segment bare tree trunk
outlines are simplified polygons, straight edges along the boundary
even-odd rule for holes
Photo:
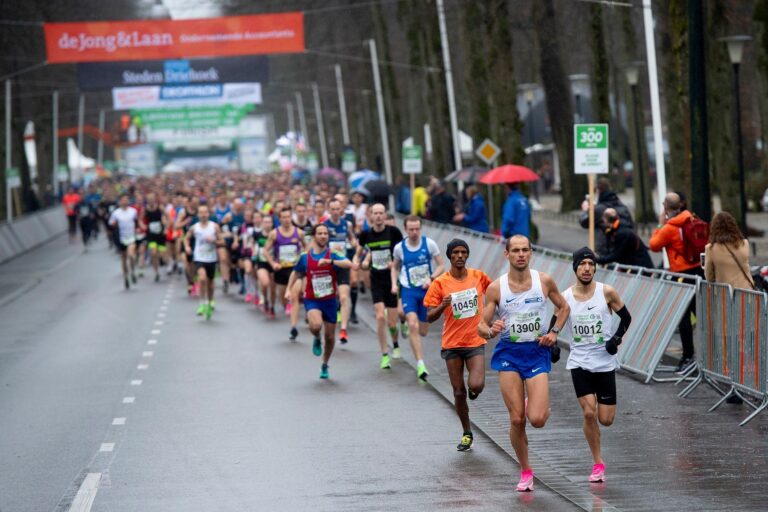
[[[573,111],[571,103],[570,86],[563,65],[557,36],[558,32],[553,0],[541,0],[534,2],[533,17],[540,53],[540,72],[546,96],[546,104],[551,123],[553,139],[558,151],[561,173],[562,198],[561,211],[575,210],[579,208],[586,190],[586,178],[573,174],[573,153],[572,130]]]

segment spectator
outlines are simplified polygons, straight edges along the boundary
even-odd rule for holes
[[[691,219],[692,213],[687,210],[683,210],[680,196],[675,193],[668,193],[664,201],[664,211],[660,214],[659,225],[652,235],[649,241],[650,251],[658,252],[666,248],[670,263],[671,272],[686,274],[703,278],[704,274],[699,261],[691,263],[685,258],[684,243],[682,232],[683,225]],[[695,301],[692,300],[688,309],[683,315],[679,325],[679,329],[683,350],[682,357],[677,368],[677,373],[685,373],[694,363],[693,331],[691,321],[691,314],[695,314]]]
[[[450,223],[455,215],[455,198],[446,191],[443,181],[438,180],[434,183],[434,187],[430,201],[429,210],[430,219],[436,222],[445,223]]]
[[[465,207],[465,212],[456,214],[453,220],[455,223],[459,223],[465,227],[485,233],[489,232],[487,220],[487,213],[484,199],[475,185],[471,185],[465,189],[467,200]]]
[[[595,206],[596,238],[596,248],[598,253],[606,252],[606,242],[605,231],[609,226],[604,225],[602,221],[604,212],[608,208],[614,208],[626,229],[634,230],[634,224],[631,213],[627,207],[612,189],[608,178],[603,177],[598,179],[596,187],[596,191],[598,195],[597,202]],[[588,202],[585,200],[581,207],[583,211],[580,217],[580,224],[584,229],[589,229],[589,223]]]
[[[424,186],[418,185],[414,190],[412,201],[413,201],[413,210],[415,215],[422,217],[426,217],[427,213],[427,203],[429,199],[429,195],[426,190]]]
[[[507,184],[508,196],[503,206],[502,213],[502,234],[504,238],[508,238],[514,235],[522,235],[530,238],[530,226],[531,210],[528,198],[521,193],[517,184]]]
[[[705,274],[707,281],[728,284],[735,288],[754,289],[754,284],[750,273],[749,258],[749,247],[748,240],[743,237],[735,219],[732,215],[726,212],[720,212],[714,216],[710,225],[710,232],[709,243],[705,249]]]
[[[606,251],[598,255],[597,264],[616,263],[650,268],[654,267],[647,248],[643,242],[632,229],[624,225],[615,208],[605,208],[602,219],[602,224],[608,226],[605,230],[606,242]]]
[[[403,214],[407,215],[411,214],[411,191],[409,185],[399,176],[396,181],[395,207],[397,212]]]

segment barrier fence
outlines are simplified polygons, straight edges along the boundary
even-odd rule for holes
[[[697,292],[697,329],[696,344],[699,372],[695,380],[680,392],[680,396],[686,397],[702,383],[707,383],[723,395],[709,410],[713,411],[732,396],[737,396],[755,410],[739,424],[743,426],[768,407],[768,297],[765,293],[733,288],[728,285],[713,283],[702,283]]]
[[[67,231],[67,220],[62,206],[55,206],[50,208],[25,215],[15,219],[11,222],[0,223],[0,263],[19,255]]]
[[[646,383],[657,380],[655,376],[665,351],[679,323],[694,297],[698,278],[659,270],[619,265],[598,268],[596,279],[616,288],[632,315],[633,319],[618,355],[622,368],[641,376]],[[467,241],[470,246],[469,266],[480,269],[494,279],[508,270],[508,261],[503,257],[504,239],[455,226],[423,221],[423,234],[435,240],[440,247],[445,247],[452,238],[460,237]],[[575,283],[571,254],[535,246],[530,268],[544,272],[551,276],[562,292]],[[571,334],[568,329],[563,329],[560,340],[569,344],[571,340]],[[547,312],[551,315],[553,308],[550,303]],[[619,319],[613,315],[613,321],[617,324]]]

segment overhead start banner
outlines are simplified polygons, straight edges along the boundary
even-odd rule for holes
[[[201,19],[95,22],[44,23],[47,63],[64,63],[145,60],[304,52],[303,12],[225,17]]]
[[[235,105],[227,104],[214,106],[189,106],[170,108],[148,109],[137,109],[131,110],[131,116],[140,118],[142,126],[148,126],[153,129],[185,129],[206,128],[222,126],[238,126],[245,115],[255,108],[254,104]]]
[[[268,79],[268,58],[264,56],[244,56],[209,59],[177,60],[134,62],[117,62],[81,63],[77,65],[79,88],[85,91],[103,90],[118,87],[154,85],[168,85],[237,82],[254,82],[265,83]]]
[[[153,86],[112,88],[113,108],[118,110],[193,105],[214,105],[231,104],[235,105],[250,104],[260,104],[262,100],[260,83],[227,83],[223,84],[188,85],[182,86]]]

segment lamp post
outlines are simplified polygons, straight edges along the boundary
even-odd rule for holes
[[[637,153],[637,161],[633,173],[633,187],[639,186],[639,198],[636,193],[636,210],[640,215],[639,223],[646,223],[648,219],[646,207],[645,174],[645,165],[643,155],[643,148],[641,131],[642,125],[640,121],[640,109],[637,88],[639,80],[639,69],[643,62],[633,62],[626,65],[625,69],[626,79],[631,91],[632,103],[633,106]]]
[[[571,83],[571,88],[574,95],[575,103],[575,123],[583,123],[585,119],[582,112],[582,107],[581,100],[583,96],[585,96],[589,86],[589,75],[585,74],[574,74],[568,76]]]
[[[747,233],[747,205],[745,187],[745,174],[743,158],[743,147],[741,123],[740,88],[740,77],[739,72],[743,54],[744,44],[752,39],[750,36],[742,35],[737,35],[721,38],[719,39],[727,44],[729,57],[733,71],[733,84],[735,104],[735,125],[737,149],[737,162],[739,178],[740,216],[739,220],[742,231],[746,236]]]
[[[529,145],[532,146],[535,144],[535,123],[533,113],[533,104],[535,97],[535,91],[538,87],[538,84],[532,83],[526,83],[518,86],[518,90],[522,92],[527,106],[527,117],[528,115],[527,127],[529,134]]]

